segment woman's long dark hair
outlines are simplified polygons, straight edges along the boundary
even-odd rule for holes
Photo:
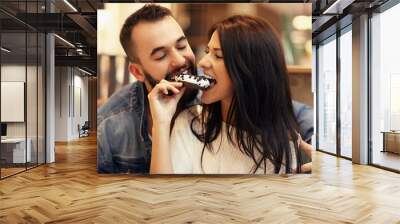
[[[216,24],[210,29],[209,38],[217,30],[219,37],[226,67],[234,88],[234,95],[228,111],[226,130],[229,142],[237,146],[241,152],[253,159],[255,165],[250,172],[255,173],[259,168],[263,168],[265,174],[267,159],[273,163],[275,173],[279,173],[282,165],[285,165],[285,173],[300,172],[301,158],[297,144],[298,134],[298,127],[293,110],[288,80],[287,70],[283,52],[279,39],[271,25],[262,19],[248,16],[239,15],[230,17]],[[210,144],[215,140],[222,129],[221,103],[217,102],[209,105],[204,105],[202,115],[194,119],[191,126],[192,131],[200,141],[204,142],[201,158],[201,165],[203,161],[204,149],[215,151]],[[200,120],[202,129],[199,133],[193,125],[196,120]],[[294,144],[296,155],[293,159],[290,144],[291,140]],[[291,163],[295,160],[297,164],[297,170],[292,170]]]

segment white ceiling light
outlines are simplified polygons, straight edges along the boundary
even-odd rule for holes
[[[84,73],[90,76],[93,74],[89,72],[78,67],[77,66],[78,70],[79,70]]]
[[[7,53],[10,53],[12,51],[6,48],[2,47],[1,46],[1,51],[3,51]]]
[[[342,14],[344,9],[346,8],[356,0],[336,0],[333,4],[328,7],[322,14],[326,15],[327,14]]]
[[[64,1],[74,12],[78,12],[78,10],[69,2],[67,1],[69,0],[64,0]]]
[[[75,45],[74,45],[65,39],[60,36],[56,34],[53,35],[63,42],[73,48],[75,48]]]

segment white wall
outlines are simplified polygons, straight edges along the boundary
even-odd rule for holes
[[[68,73],[69,69],[66,67],[56,67],[55,70],[55,141],[66,141],[68,138],[68,115],[69,117],[68,110],[68,106],[69,108],[68,102],[69,98],[68,93],[69,82],[70,84]]]
[[[26,82],[25,78],[26,74],[26,69],[25,65],[11,64],[7,65],[2,65],[1,68],[1,81],[11,81]],[[25,122],[7,122],[7,136],[10,137],[25,137]],[[33,100],[28,98],[36,97],[36,90],[35,88],[33,93],[32,93],[28,91],[27,96],[28,97],[27,102],[31,102]],[[31,66],[27,66],[27,70],[28,74],[36,73],[36,67]],[[27,114],[28,118],[28,122],[34,119],[30,116],[31,114]],[[7,110],[7,108],[1,108],[1,110]],[[27,126],[31,128],[32,125]],[[36,85],[36,82],[33,84]],[[32,89],[27,89],[30,90]]]
[[[83,76],[83,73],[75,68],[69,67],[56,67],[55,76],[56,81],[55,86],[56,86],[55,97],[55,141],[67,141],[79,138],[78,128],[78,124],[83,125],[88,119],[88,78]],[[79,106],[81,106],[81,112],[80,114]]]

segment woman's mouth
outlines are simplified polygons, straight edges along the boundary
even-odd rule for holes
[[[209,80],[210,83],[207,88],[203,89],[206,91],[212,88],[216,85],[217,82],[216,79],[215,79],[211,76],[204,73],[202,73],[202,74],[198,76],[203,77],[208,80]]]

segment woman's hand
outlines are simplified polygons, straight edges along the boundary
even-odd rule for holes
[[[152,132],[152,152],[150,168],[150,174],[169,174],[173,173],[169,146],[170,144],[170,137],[169,133],[171,120],[176,110],[177,105],[185,90],[182,86],[184,84],[177,82],[170,82],[163,80],[156,85],[148,95],[150,109],[153,123]],[[168,96],[169,91],[173,94]]]
[[[170,124],[172,118],[176,110],[177,105],[185,90],[186,89],[182,87],[184,83],[178,82],[170,82],[163,80],[156,85],[148,95],[149,103],[153,124]],[[173,94],[169,96],[168,93],[170,90]]]

